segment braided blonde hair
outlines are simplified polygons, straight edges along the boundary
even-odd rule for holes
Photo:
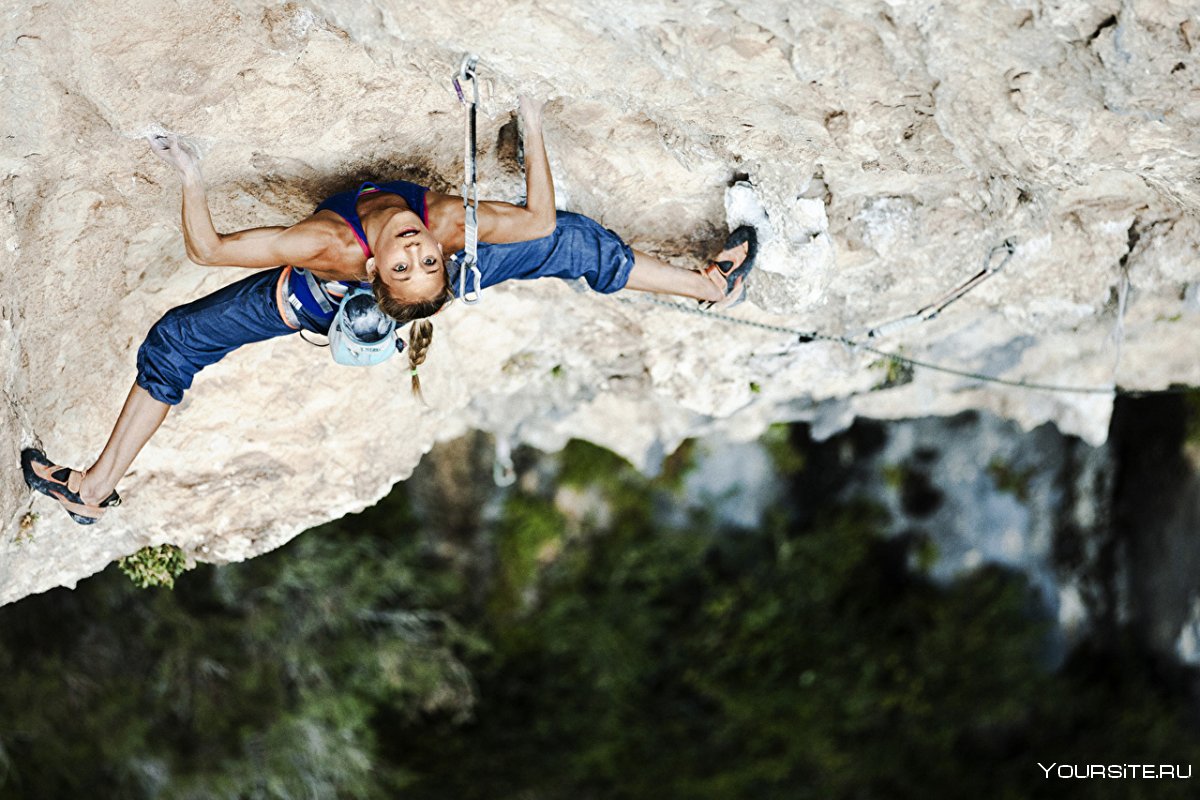
[[[424,402],[417,368],[425,361],[428,349],[432,341],[433,325],[428,319],[421,319],[415,321],[410,325],[408,347],[412,392]]]
[[[445,281],[442,291],[432,298],[418,301],[406,301],[392,297],[378,273],[372,277],[372,288],[377,303],[383,312],[401,324],[411,322],[408,339],[408,346],[412,391],[419,398],[424,400],[417,368],[424,363],[433,336],[433,324],[427,319],[455,298],[448,276],[444,271]]]

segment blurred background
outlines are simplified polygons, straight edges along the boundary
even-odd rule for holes
[[[511,486],[492,483],[493,441],[479,433],[439,446],[376,507],[309,531],[272,553],[241,564],[195,567],[178,576],[174,589],[136,587],[115,565],[72,590],[58,589],[0,608],[0,798],[650,798],[1195,797],[1195,780],[1068,780],[1047,777],[1037,764],[1193,764],[1200,761],[1196,664],[1200,663],[1200,537],[1200,392],[1119,399],[1107,445],[1096,449],[1046,426],[1027,432],[986,413],[886,422],[861,421],[827,441],[815,441],[806,425],[776,426],[758,441],[690,440],[648,477],[606,450],[577,440],[556,454],[517,449]]]

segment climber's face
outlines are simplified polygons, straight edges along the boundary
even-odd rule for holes
[[[412,302],[433,298],[443,292],[446,284],[445,263],[441,245],[424,224],[418,214],[410,211],[402,211],[395,214],[383,228],[374,246],[374,257],[367,264],[368,275],[374,280],[376,274],[391,296],[401,301]]]

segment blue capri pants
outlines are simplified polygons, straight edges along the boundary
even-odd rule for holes
[[[290,303],[289,279],[298,271],[287,266],[256,273],[194,301],[172,309],[153,325],[137,353],[137,383],[155,399],[170,405],[178,404],[191,386],[196,373],[243,345],[298,332],[301,328],[322,334],[328,331],[329,322],[318,318],[296,303]]]
[[[485,288],[512,279],[532,279],[544,277],[555,277],[567,280],[583,278],[592,289],[601,293],[613,293],[625,287],[634,263],[633,250],[614,232],[585,216],[558,210],[556,217],[556,230],[548,236],[534,240],[501,244],[479,243],[478,262],[481,274],[481,287]],[[452,275],[452,285],[458,290],[457,276]],[[460,263],[464,254],[461,250],[457,256]]]

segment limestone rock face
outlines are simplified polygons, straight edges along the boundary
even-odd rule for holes
[[[240,560],[276,547],[306,527],[374,502],[435,443],[474,428],[553,450],[571,436],[591,439],[650,467],[683,438],[714,431],[749,438],[773,421],[805,418],[831,433],[858,415],[904,417],[985,408],[1029,427],[1048,421],[1095,444],[1105,439],[1112,395],[1008,389],[917,367],[909,381],[868,352],[589,293],[552,281],[496,287],[481,305],[441,313],[424,378],[429,406],[412,399],[400,359],[370,370],[341,367],[297,336],[247,347],[204,372],[120,485],[126,504],[93,528],[76,527],[48,499],[31,498],[16,467],[20,448],[39,442],[57,462],[84,467],[99,453],[132,380],[136,349],[149,326],[167,309],[229,283],[244,273],[188,263],[179,230],[179,182],[142,139],[164,129],[184,136],[202,153],[214,220],[221,231],[298,221],[324,196],[368,177],[406,177],[449,191],[461,182],[462,112],[449,80],[466,50],[480,53],[484,95],[479,134],[481,197],[519,200],[523,180],[504,131],[519,91],[550,97],[545,126],[560,206],[595,217],[638,247],[690,265],[715,252],[735,216],[755,215],[765,233],[761,262],[738,318],[852,337],[916,310],[977,272],[989,248],[1011,236],[1017,250],[1005,268],[935,319],[899,330],[879,347],[975,373],[1100,389],[1200,383],[1200,56],[1200,15],[1191,0],[965,0],[951,4],[899,0],[573,3],[554,0],[509,3],[208,0],[179,4],[134,0],[9,4],[1,13],[0,292],[0,456],[9,467],[0,473],[0,603],[74,581],[145,545],[173,541],[199,561]]]

